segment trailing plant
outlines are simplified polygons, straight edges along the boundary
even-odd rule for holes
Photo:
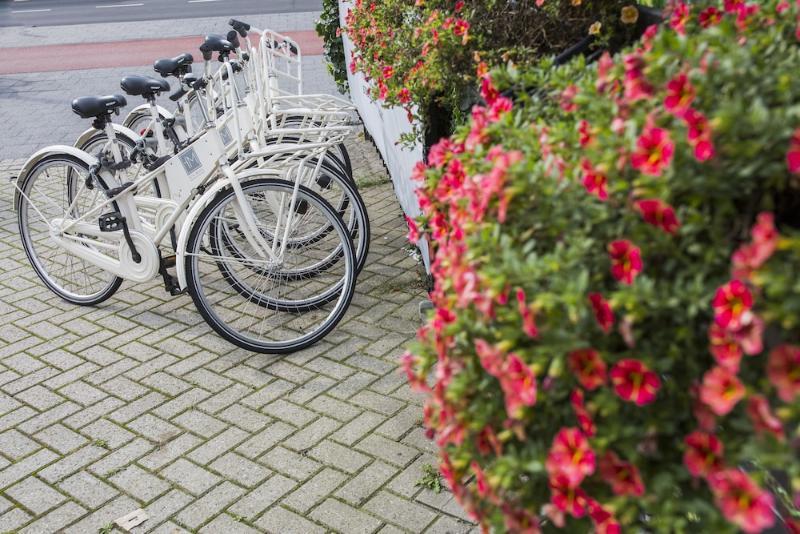
[[[581,59],[556,69],[549,60],[535,67],[478,71],[484,105],[473,107],[469,123],[431,149],[427,165],[416,168],[423,218],[409,222],[411,242],[425,235],[433,250],[434,309],[403,363],[413,388],[426,392],[425,425],[441,450],[440,469],[452,492],[476,521],[497,531],[640,532],[758,532],[779,522],[798,531],[800,386],[800,101],[798,9],[796,2],[727,0],[711,3],[673,4],[665,28],[650,27],[638,45],[587,68]]]
[[[340,92],[344,94],[348,91],[347,67],[340,25],[339,4],[338,0],[322,0],[322,12],[316,26],[317,33],[323,40],[324,56],[327,61],[328,70],[333,77]]]

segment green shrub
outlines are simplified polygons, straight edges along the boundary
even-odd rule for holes
[[[486,107],[474,108],[470,123],[431,150],[428,166],[418,168],[421,227],[411,224],[411,238],[424,233],[433,247],[434,311],[404,361],[412,386],[428,392],[424,420],[442,452],[441,470],[456,496],[476,520],[499,531],[552,530],[614,532],[757,532],[774,522],[772,505],[789,524],[800,519],[791,495],[800,490],[800,432],[800,91],[797,6],[794,2],[725,0],[711,7],[677,4],[667,27],[650,29],[639,46],[586,68],[581,59],[565,67],[508,68],[482,78]],[[495,87],[517,93],[515,103],[501,96]],[[787,475],[789,484],[778,485],[778,472]]]
[[[348,90],[347,68],[340,26],[339,9],[339,0],[322,0],[322,12],[316,26],[317,34],[323,38],[324,55],[327,61],[329,71],[335,81],[340,92],[345,94]]]

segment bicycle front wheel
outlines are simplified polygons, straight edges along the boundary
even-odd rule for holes
[[[354,293],[356,276],[354,247],[347,229],[338,213],[321,196],[300,185],[292,211],[290,207],[295,184],[280,179],[260,178],[242,183],[242,189],[257,218],[258,232],[263,236],[269,236],[276,258],[264,257],[245,236],[238,237],[237,250],[244,254],[229,254],[225,247],[214,246],[220,227],[240,220],[239,201],[230,187],[220,192],[199,215],[190,232],[185,257],[188,290],[202,316],[216,332],[236,345],[256,352],[281,354],[300,350],[320,340],[332,330],[345,314]],[[342,255],[340,261],[311,279],[287,276],[330,256],[332,250]],[[333,228],[324,238],[301,247],[281,246],[321,226]],[[336,295],[328,302],[320,296],[330,294],[334,288]],[[293,215],[286,231],[289,212]]]

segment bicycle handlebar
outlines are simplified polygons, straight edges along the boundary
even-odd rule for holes
[[[246,37],[248,32],[251,27],[250,25],[241,21],[231,18],[228,23],[242,38]]]

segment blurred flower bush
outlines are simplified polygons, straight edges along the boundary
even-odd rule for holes
[[[562,530],[569,532],[758,532],[781,521],[788,530],[798,532],[800,420],[800,100],[798,8],[796,2],[724,0],[718,3],[673,4],[666,25],[649,28],[639,45],[586,67],[582,59],[556,69],[550,63],[477,72],[485,105],[472,108],[470,122],[431,149],[427,164],[415,170],[424,217],[410,223],[412,240],[426,234],[434,250],[434,310],[403,363],[413,388],[426,392],[425,424],[441,450],[441,470],[458,500],[483,527],[514,532]],[[386,98],[397,98],[394,86],[385,81]]]

